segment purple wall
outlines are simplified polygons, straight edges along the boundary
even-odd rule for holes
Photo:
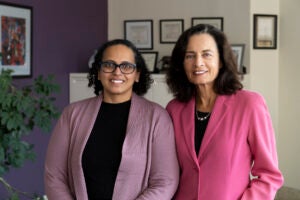
[[[102,43],[107,40],[107,26],[108,21],[107,6],[107,0],[74,0],[70,1],[56,0],[7,0],[4,2],[19,4],[33,7],[33,59],[32,78],[21,78],[15,79],[16,85],[22,85],[31,82],[33,78],[41,74],[45,75],[50,74],[54,74],[58,84],[61,86],[61,92],[56,95],[57,101],[57,106],[61,109],[69,103],[69,73],[74,72],[87,72],[88,68],[87,63],[94,50]],[[40,194],[44,193],[43,175],[45,154],[50,134],[41,133],[38,129],[28,137],[27,141],[34,144],[37,157],[35,162],[27,161],[22,168],[10,171],[5,177],[12,185],[23,191],[32,193],[36,192]],[[5,196],[6,192],[0,184],[0,200]]]

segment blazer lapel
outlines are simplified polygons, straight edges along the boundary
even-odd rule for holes
[[[204,154],[215,135],[217,134],[218,130],[220,130],[220,126],[222,126],[222,122],[224,118],[227,111],[228,106],[226,103],[226,96],[224,95],[222,95],[217,97],[214,107],[212,111],[211,116],[208,123],[203,139],[201,145],[199,155],[198,157],[200,158]]]
[[[144,118],[143,113],[143,109],[147,109],[142,106],[141,105],[140,100],[134,92],[131,99],[130,111],[129,111],[127,127],[126,132],[126,136],[124,140],[122,151],[127,151],[132,145],[134,141],[139,141],[138,138],[141,137],[140,129],[142,125],[141,121],[139,120]]]
[[[180,127],[182,127],[182,131],[184,139],[185,144],[189,152],[189,156],[190,154],[193,161],[194,160],[196,164],[198,161],[197,156],[195,150],[194,135],[195,137],[195,114],[194,116],[195,108],[195,98],[192,98],[187,104],[183,110],[182,111],[182,117],[178,116],[180,120]]]

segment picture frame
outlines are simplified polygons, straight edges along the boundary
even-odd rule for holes
[[[153,51],[149,52],[141,52],[141,54],[144,59],[147,66],[148,70],[152,73],[156,72],[156,67],[158,56],[158,52],[156,51]]]
[[[253,23],[253,48],[256,49],[276,49],[277,47],[277,15],[259,14],[254,14],[253,17],[254,22]]]
[[[139,49],[149,50],[153,49],[153,20],[124,20],[124,38],[130,41]]]
[[[243,73],[244,69],[243,71],[243,64],[244,54],[245,48],[245,44],[233,44],[231,45],[233,53],[236,57],[236,61],[238,68],[239,69],[237,69],[239,73]]]
[[[159,21],[160,25],[160,43],[176,43],[176,42],[183,31],[184,29],[184,20],[182,19],[164,19]]]
[[[1,55],[0,66],[0,74],[3,69],[9,69],[13,70],[12,77],[32,77],[32,32],[33,10],[31,6],[20,5],[16,4],[0,2],[0,15],[1,19],[0,34]]]
[[[193,27],[194,26],[198,24],[208,24],[212,25],[217,28],[221,30],[222,32],[223,30],[223,24],[224,22],[223,17],[194,17],[191,19],[191,23]]]

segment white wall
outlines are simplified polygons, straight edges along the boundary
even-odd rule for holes
[[[300,189],[300,144],[300,116],[299,118],[300,110],[300,78],[299,80],[300,72],[300,63],[299,59],[300,45],[299,35],[300,36],[299,16],[300,0],[280,0],[280,53],[279,57],[280,61],[279,76],[279,132],[278,146],[279,152],[280,166],[284,174],[286,185]]]
[[[191,17],[224,17],[224,31],[227,35],[231,43],[246,43],[246,50],[244,59],[244,63],[249,73],[245,77],[244,83],[248,89],[260,92],[265,98],[270,111],[276,133],[280,167],[284,174],[285,178],[285,184],[300,189],[300,177],[299,179],[300,160],[298,154],[300,145],[296,143],[300,141],[299,126],[296,121],[299,119],[296,114],[300,113],[299,104],[299,90],[297,87],[299,83],[297,75],[300,69],[300,65],[295,66],[298,62],[297,55],[300,46],[298,36],[300,32],[298,24],[298,19],[299,0],[249,0],[245,1],[235,0],[162,0],[108,0],[109,12],[108,34],[109,39],[120,38],[124,37],[123,20],[146,19],[152,19],[154,23],[154,47],[153,51],[159,51],[159,58],[165,55],[170,55],[174,44],[159,44],[159,19],[184,19],[184,25],[185,29],[191,26]],[[278,32],[278,48],[275,50],[254,50],[252,46],[253,30],[253,13],[264,14],[277,14],[280,20],[278,22],[279,27]],[[278,15],[282,11],[282,16]]]
[[[277,45],[277,49],[267,50],[262,50],[254,49],[251,45],[250,56],[250,66],[251,72],[249,76],[250,78],[250,88],[261,93],[265,98],[269,108],[273,122],[274,128],[278,138],[278,109],[279,71],[279,51],[280,45]],[[279,0],[263,0],[265,1],[257,0],[251,0],[250,6],[251,18],[251,27],[253,27],[253,14],[272,14],[279,15]],[[250,34],[251,44],[253,43],[253,33],[251,30]]]
[[[153,51],[159,51],[159,59],[165,55],[170,55],[174,44],[159,44],[159,20],[164,19],[184,19],[184,30],[191,26],[191,17],[224,17],[224,31],[226,32],[231,43],[246,43],[246,50],[244,60],[244,64],[249,67],[249,45],[250,41],[249,34],[250,29],[249,8],[249,1],[231,0],[201,0],[203,1],[195,0],[127,0],[109,0],[108,5],[109,9],[108,13],[109,17],[108,30],[108,35],[109,39],[120,38],[124,38],[123,22],[124,20],[153,19],[154,43],[154,47]]]

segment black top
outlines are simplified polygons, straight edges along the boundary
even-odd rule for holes
[[[208,112],[204,112],[196,111],[195,114],[195,149],[197,156],[199,153],[200,147],[202,142],[207,125],[209,120],[210,116],[204,120],[202,121],[198,120],[197,117],[196,112],[197,112],[199,117],[204,117],[208,115],[209,114]]]
[[[99,111],[93,128],[84,150],[82,158],[82,164],[89,200],[111,200],[113,194],[114,186],[116,178],[122,155],[122,147],[126,132],[128,117],[131,101],[117,104],[113,104],[102,102],[101,106]]]

